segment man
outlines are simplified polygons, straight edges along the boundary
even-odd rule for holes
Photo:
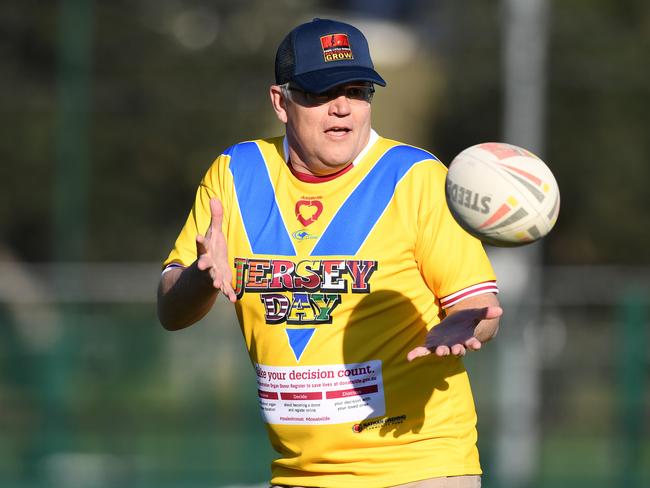
[[[281,454],[272,467],[272,486],[363,487],[480,487],[480,469],[476,447],[476,420],[470,386],[460,357],[495,336],[500,313],[494,274],[479,242],[462,230],[451,217],[444,198],[445,167],[428,152],[381,137],[371,129],[371,102],[375,85],[386,85],[374,69],[364,35],[351,25],[319,18],[293,29],[280,45],[276,57],[276,84],[269,89],[275,115],[286,125],[286,137],[235,144],[216,159],[199,186],[194,206],[165,266],[159,290],[158,314],[163,325],[172,331],[186,327],[204,317],[221,291],[235,305],[243,334],[257,376],[259,404],[274,448]]]

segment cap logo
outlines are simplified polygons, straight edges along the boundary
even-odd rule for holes
[[[329,34],[320,38],[325,63],[326,62],[345,60],[352,60],[354,59],[347,34]]]

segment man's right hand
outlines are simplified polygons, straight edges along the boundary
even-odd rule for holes
[[[216,290],[220,290],[232,303],[236,302],[237,298],[232,286],[232,271],[228,263],[227,244],[225,237],[222,231],[223,212],[223,208],[219,199],[215,198],[210,199],[211,222],[205,236],[199,235],[196,236],[197,257],[197,268],[202,271],[208,273],[212,281],[213,286]]]

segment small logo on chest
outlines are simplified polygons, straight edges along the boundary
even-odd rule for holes
[[[321,201],[314,199],[301,199],[295,203],[295,214],[298,221],[305,227],[309,226],[319,218],[323,210],[323,205]]]

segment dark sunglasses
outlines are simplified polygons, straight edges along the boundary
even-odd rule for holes
[[[300,93],[300,99],[297,100],[293,97],[289,97],[295,102],[303,105],[316,106],[325,104],[341,96],[345,96],[348,100],[355,101],[361,101],[371,103],[375,90],[372,85],[348,85],[338,86],[319,94],[305,91],[297,87],[287,84],[282,87],[291,92]]]

